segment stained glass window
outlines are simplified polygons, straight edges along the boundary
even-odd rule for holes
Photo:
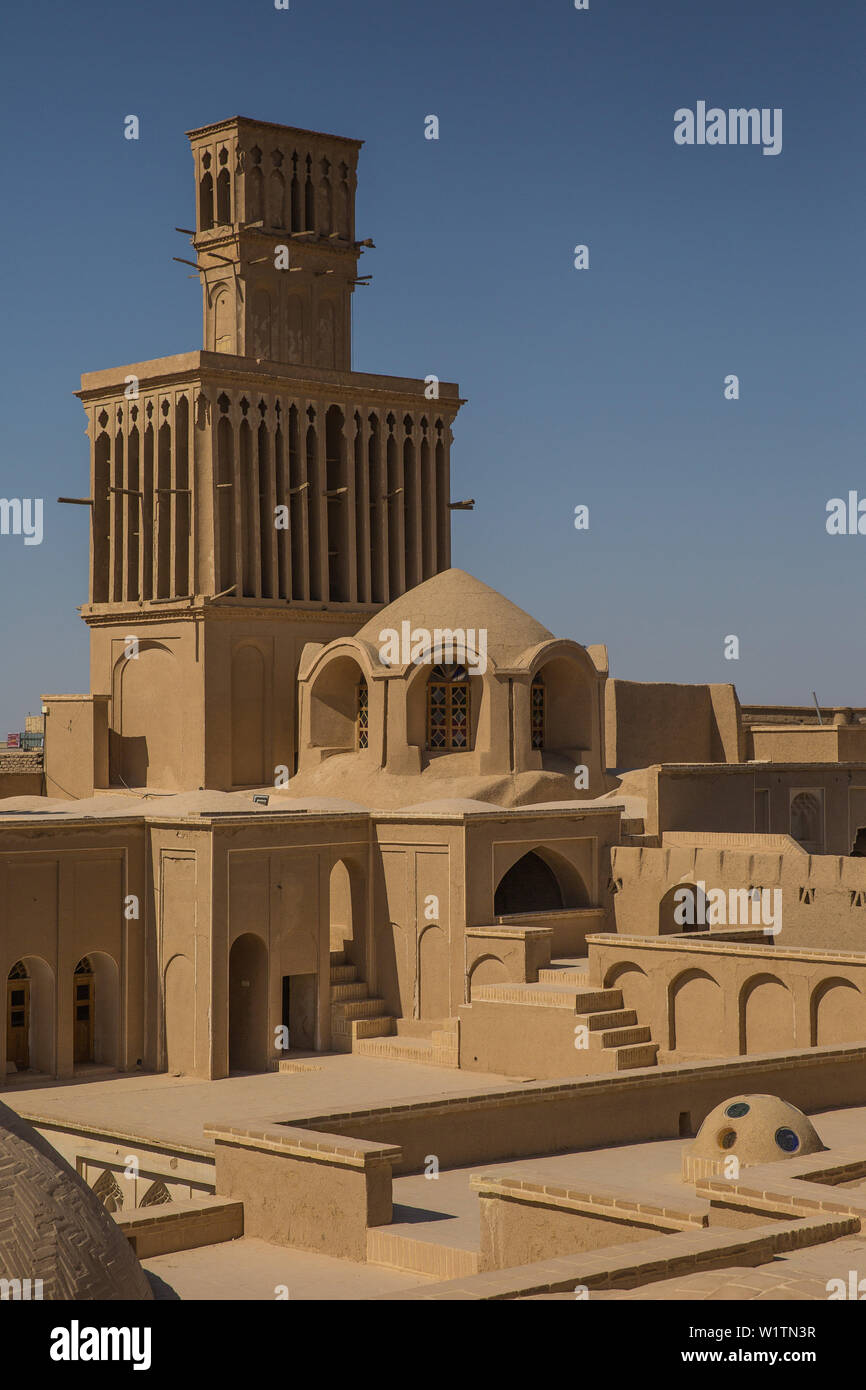
[[[369,745],[369,723],[368,700],[368,688],[365,680],[361,679],[357,689],[357,745],[359,749],[367,749]]]
[[[470,747],[470,686],[466,667],[461,665],[441,665],[433,668],[428,681],[427,711],[428,715],[428,748],[433,751],[466,750]]]
[[[545,698],[544,683],[537,677],[532,681],[531,692],[531,746],[533,750],[542,750],[544,746]]]

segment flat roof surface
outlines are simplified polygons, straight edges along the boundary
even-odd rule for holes
[[[247,1074],[213,1081],[159,1074],[116,1074],[98,1079],[25,1086],[24,1079],[0,1090],[3,1102],[38,1125],[41,1119],[91,1127],[133,1139],[182,1144],[203,1150],[215,1148],[213,1141],[204,1137],[203,1126],[209,1123],[275,1123],[302,1112],[315,1115],[393,1104],[398,1101],[480,1095],[505,1089],[522,1090],[521,1083],[511,1078],[392,1060],[381,1060],[350,1054],[290,1053],[287,1060],[300,1060],[317,1069],[303,1072]]]

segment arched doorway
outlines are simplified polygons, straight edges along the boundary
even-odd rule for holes
[[[78,961],[73,974],[73,1062],[77,1065],[95,1064],[114,1067],[119,1066],[119,981],[117,965],[111,956],[103,952],[92,952]]]
[[[93,969],[89,957],[83,957],[76,966],[74,972],[73,1056],[74,1064],[86,1064],[94,1061],[94,1014],[95,994]]]
[[[265,1071],[268,1059],[268,951],[261,938],[251,933],[247,933],[237,938],[231,948],[229,966],[229,1071]]]
[[[10,970],[7,979],[6,1014],[6,1047],[7,1063],[13,1063],[17,1071],[31,1070],[50,1075],[56,1072],[55,1043],[55,979],[53,969],[40,957],[22,957]]]
[[[365,882],[363,873],[355,862],[341,859],[332,866],[329,881],[329,948],[331,952],[346,952],[346,958],[360,968],[364,965],[365,933]]]
[[[20,959],[10,970],[7,980],[6,1036],[6,1051],[7,1063],[14,1063],[15,1069],[19,1071],[30,1069],[30,977],[24,962]]]

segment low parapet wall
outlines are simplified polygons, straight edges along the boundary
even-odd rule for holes
[[[243,1202],[244,1234],[274,1243],[361,1262],[367,1259],[367,1228],[390,1223],[392,1216],[391,1167],[400,1160],[400,1150],[393,1145],[361,1139],[344,1139],[283,1125],[248,1128],[222,1124],[205,1125],[205,1133],[216,1145],[216,1194]]]
[[[763,1265],[790,1251],[820,1244],[859,1232],[861,1222],[853,1216],[828,1215],[785,1221],[734,1232],[712,1229],[655,1237],[637,1244],[628,1243],[598,1251],[550,1258],[539,1262],[418,1287],[381,1297],[375,1301],[456,1300],[511,1300],[564,1291],[590,1299],[593,1290],[636,1288],[670,1278],[714,1269]]]
[[[612,1076],[529,1083],[486,1095],[435,1100],[409,1100],[397,1106],[318,1116],[295,1115],[275,1129],[284,1133],[319,1131],[334,1143],[339,1135],[390,1146],[394,1173],[422,1172],[428,1155],[435,1155],[442,1169],[552,1153],[580,1151],[620,1144],[682,1137],[684,1133],[694,1133],[710,1110],[733,1095],[749,1092],[776,1094],[806,1112],[866,1104],[866,1044],[851,1045],[636,1070]]]

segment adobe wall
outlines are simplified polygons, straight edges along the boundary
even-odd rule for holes
[[[365,812],[343,815],[300,815],[254,823],[213,822],[212,974],[211,983],[212,1034],[209,1075],[216,1077],[229,1075],[231,950],[240,939],[261,963],[253,968],[257,977],[249,983],[249,1017],[240,1020],[240,1029],[253,1041],[243,1069],[264,1070],[282,1055],[277,1039],[282,1019],[282,980],[284,976],[316,976],[316,1002],[312,1044],[317,1051],[330,1049],[331,873],[342,860],[351,886],[350,922],[334,922],[341,943],[349,933],[348,955],[359,967],[359,975],[369,982],[374,965],[373,946],[367,927],[369,904],[369,820]]]
[[[108,721],[108,700],[97,695],[48,695],[41,698],[46,711],[43,758],[45,796],[52,798],[69,799],[90,797],[94,789],[108,786],[110,751]]]
[[[285,1123],[330,1135],[342,1135],[400,1146],[402,1157],[394,1162],[394,1173],[422,1173],[427,1155],[436,1154],[443,1169],[549,1153],[579,1151],[647,1140],[676,1138],[695,1131],[712,1108],[733,1095],[750,1092],[776,1094],[808,1113],[866,1103],[866,1045],[851,1045],[726,1060],[722,1063],[696,1063],[635,1070],[613,1076],[526,1083],[486,1095],[409,1103],[402,1106],[314,1116],[294,1112]]]
[[[402,1018],[438,1020],[454,1016],[465,995],[464,947],[466,880],[465,828],[461,817],[438,818],[377,816],[372,819],[375,840],[373,906],[376,993],[385,1000],[388,1011]]]
[[[243,1202],[245,1236],[341,1258],[367,1262],[367,1228],[389,1224],[392,1218],[391,1165],[400,1157],[396,1147],[352,1139],[342,1142],[332,1136],[322,1137],[280,1123],[249,1130],[239,1126],[206,1125],[205,1132],[216,1144],[216,1193]]]
[[[617,933],[632,936],[675,935],[695,930],[687,921],[674,921],[675,891],[679,886],[704,884],[703,894],[719,887],[726,891],[725,915],[729,920],[710,921],[709,904],[704,912],[710,930],[721,931],[726,926],[771,925],[760,919],[760,904],[749,904],[747,921],[730,922],[730,890],[747,890],[754,885],[781,894],[780,899],[767,899],[768,916],[777,917],[772,905],[778,901],[782,929],[774,933],[775,946],[806,948],[821,951],[863,951],[866,938],[866,859],[835,855],[808,855],[786,836],[718,836],[718,845],[710,843],[714,837],[695,835],[696,843],[671,845],[666,838],[663,848],[614,847],[611,857],[611,870],[615,886],[614,909]],[[741,903],[733,903],[738,916],[742,918]]]
[[[43,796],[44,783],[42,751],[36,752],[0,752],[0,801],[6,798],[25,796]]]
[[[741,756],[741,719],[735,688],[731,685],[685,685],[608,679],[605,689],[605,739],[607,767],[622,770],[666,762],[737,762]]]
[[[120,615],[113,607],[105,615],[89,616],[91,691],[110,700],[109,731],[110,782],[102,785],[180,791],[205,786],[203,717],[204,689],[200,628],[191,611],[166,613],[140,607]],[[46,725],[46,750],[50,742],[50,728]]]
[[[861,952],[847,954],[790,949],[781,944],[692,939],[603,936],[590,942],[590,974],[594,986],[620,989],[625,1007],[635,1011],[641,1024],[650,1028],[662,1062],[677,1062],[700,1058],[736,1058],[743,1055],[866,1042],[866,956]]]
[[[620,809],[541,812],[530,809],[506,814],[377,815],[373,819],[377,851],[374,860],[375,983],[389,1010],[400,1018],[437,1020],[452,1017],[469,998],[473,977],[491,982],[518,978],[510,957],[515,948],[511,933],[501,934],[501,950],[484,937],[466,934],[467,927],[495,926],[494,900],[496,887],[509,868],[531,850],[541,854],[579,906],[574,909],[509,916],[502,924],[519,931],[520,927],[552,930],[552,947],[564,954],[579,954],[587,933],[614,926],[609,883],[609,849],[619,835]]]
[[[148,826],[148,856],[153,893],[152,928],[147,937],[147,978],[154,982],[154,1006],[148,1014],[147,1065],[155,1070],[207,1078],[212,1074],[212,984],[213,964],[211,931],[212,859],[212,837],[208,827],[157,821]]]
[[[766,808],[767,822],[761,833],[791,834],[791,799],[800,791],[819,792],[823,797],[823,854],[850,855],[858,826],[866,826],[866,766],[843,767],[815,763],[789,766],[754,763],[715,770],[709,767],[677,768],[667,767],[651,769],[651,792],[647,813],[646,833],[658,835],[670,831],[758,833],[761,807]]]
[[[274,785],[278,769],[286,768],[293,776],[297,749],[297,675],[302,651],[307,643],[327,643],[342,635],[351,635],[366,621],[370,611],[333,611],[265,608],[251,613],[227,606],[208,606],[203,626],[204,706],[197,719],[204,725],[205,767],[201,784],[214,788]],[[282,785],[286,774],[279,773]]]
[[[707,1218],[687,1192],[678,1211],[671,1203],[664,1211],[648,1202],[637,1201],[631,1191],[594,1180],[589,1190],[573,1183],[563,1187],[536,1176],[531,1166],[504,1176],[472,1176],[469,1183],[480,1199],[480,1242],[479,1271],[523,1266],[558,1256],[603,1249],[629,1242],[645,1242],[653,1236],[685,1230],[699,1230],[707,1224]]]
[[[0,979],[5,981],[12,966],[23,958],[30,974],[30,1066],[61,1078],[73,1075],[74,969],[83,956],[91,957],[95,970],[95,1060],[131,1070],[145,1054],[145,941],[148,925],[144,828],[132,822],[116,821],[102,824],[4,825],[0,858]],[[0,1076],[6,1075],[6,1028],[0,1029]]]

